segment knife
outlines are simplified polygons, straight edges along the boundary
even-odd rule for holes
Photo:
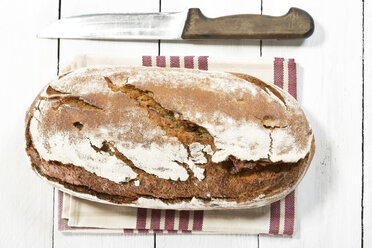
[[[287,14],[278,17],[265,15],[249,14],[227,16],[215,18],[208,18],[197,8],[192,8],[182,12],[156,13],[114,14],[93,14],[69,17],[58,20],[45,28],[37,37],[42,38],[85,39],[122,40],[183,40],[206,39],[303,39],[308,37],[314,32],[314,22],[311,16],[303,10],[296,8],[290,8]]]

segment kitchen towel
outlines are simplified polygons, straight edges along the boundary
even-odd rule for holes
[[[58,191],[58,213],[57,218],[59,231],[66,232],[120,233],[136,234],[141,233],[231,233],[258,234],[293,235],[295,228],[295,204],[296,192],[292,192],[283,199],[266,206],[254,209],[238,210],[180,211],[122,207],[93,202],[68,195]],[[61,73],[87,66],[96,65],[108,65],[149,66],[185,68],[204,70],[238,72],[249,74],[269,83],[273,83],[287,91],[295,98],[297,98],[297,81],[296,64],[294,59],[274,58],[235,58],[200,56],[144,56],[136,58],[110,58],[91,55],[83,55],[77,57],[62,67]]]

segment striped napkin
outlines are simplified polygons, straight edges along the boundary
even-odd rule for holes
[[[295,192],[289,193],[285,198],[270,205],[255,209],[239,210],[178,211],[137,208],[115,206],[93,202],[68,195],[58,191],[58,230],[64,232],[122,233],[234,233],[257,234],[288,235],[293,235],[295,227]],[[296,65],[294,59],[274,58],[223,58],[203,56],[144,56],[137,58],[110,58],[88,55],[77,57],[62,68],[61,73],[90,65],[115,64],[138,66],[148,66],[190,68],[202,70],[225,71],[246,73],[278,86],[289,92],[293,97],[297,98]]]

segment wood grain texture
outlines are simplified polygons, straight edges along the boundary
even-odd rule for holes
[[[365,58],[364,63],[364,67],[365,71],[364,76],[364,147],[364,220],[364,247],[372,247],[372,1],[364,1],[365,6],[364,13],[364,23],[365,27],[364,32],[364,54]]]
[[[209,18],[204,15],[199,8],[191,8],[189,10],[184,30],[182,36],[183,39],[303,39],[308,37],[313,33],[314,27],[314,22],[310,15],[306,12],[297,8],[291,8],[285,15],[279,16],[274,16],[255,14],[250,14],[232,15],[215,18]]]
[[[111,56],[140,56],[145,54],[154,55],[158,54],[158,46],[157,42],[125,42],[103,41],[69,40],[61,40],[60,47],[60,64],[62,65],[76,56],[80,54],[91,54]],[[125,235],[103,234],[99,235],[95,234],[64,234],[54,229],[54,247],[58,248],[67,247],[88,247],[141,247],[145,248],[154,246],[154,235]],[[158,11],[159,5],[159,1],[143,0],[132,1],[127,3],[119,0],[99,1],[101,0],[81,0],[77,1],[71,0],[62,0],[61,9],[61,17],[90,13],[125,12],[154,12]]]
[[[3,170],[0,175],[1,199],[0,210],[1,214],[0,235],[0,247],[51,247],[52,241],[53,189],[44,182],[37,178],[32,171],[24,150],[25,145],[24,138],[24,118],[26,110],[37,94],[50,78],[56,75],[57,50],[56,41],[41,41],[36,38],[36,34],[41,28],[58,16],[56,1],[41,0],[17,2],[5,0],[0,3],[1,12],[0,21],[2,35],[0,41],[0,47],[1,61],[0,59],[2,90],[0,92],[1,111],[4,116],[0,124],[0,164]]]
[[[279,238],[264,236],[260,236],[260,247],[360,247],[361,243],[361,197],[362,177],[361,156],[362,96],[362,1],[310,1],[302,0],[295,2],[297,6],[307,10],[313,17],[315,21],[315,31],[313,35],[302,43],[278,41],[272,42],[263,42],[263,56],[275,56],[294,57],[300,66],[298,82],[299,92],[299,100],[312,124],[316,142],[316,152],[312,163],[307,174],[299,185],[297,211],[299,223],[296,234],[293,238]],[[263,13],[281,13],[292,1],[286,1],[264,0]],[[337,11],[328,11],[336,6]]]

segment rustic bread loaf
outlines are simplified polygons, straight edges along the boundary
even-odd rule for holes
[[[274,85],[264,83],[258,79],[244,74],[197,71],[199,70],[111,66],[97,66],[80,69],[60,76],[45,87],[32,104],[26,116],[26,127],[27,153],[31,159],[32,167],[36,173],[63,191],[91,200],[120,205],[155,208],[196,209],[241,208],[258,207],[280,199],[294,189],[308,168],[314,153],[314,137],[306,117],[295,99]]]

